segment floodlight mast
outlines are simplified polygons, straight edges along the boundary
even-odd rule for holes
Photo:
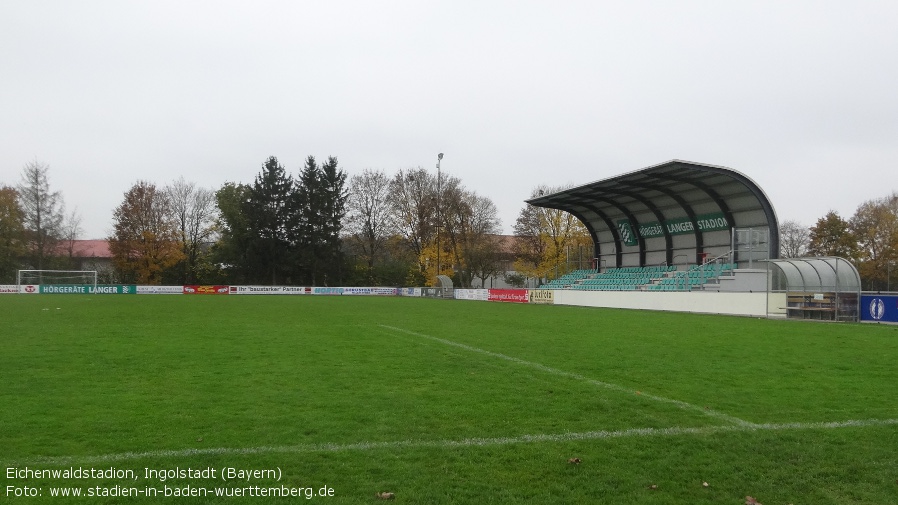
[[[438,214],[437,233],[437,276],[439,276],[441,272],[441,237],[440,233],[442,221],[441,214],[441,178],[440,163],[443,157],[443,153],[438,153],[438,160],[436,165],[438,173],[437,212]]]

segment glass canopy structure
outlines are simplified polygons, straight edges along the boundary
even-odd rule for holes
[[[852,263],[840,257],[809,257],[770,260],[771,270],[770,291],[785,293],[787,302],[787,316],[791,318],[858,321],[861,285],[859,273]]]

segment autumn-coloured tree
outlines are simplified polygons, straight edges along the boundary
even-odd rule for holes
[[[816,256],[836,256],[848,259],[855,259],[857,252],[857,244],[856,239],[850,229],[849,224],[834,211],[830,211],[824,217],[819,219],[815,226],[811,227],[810,234],[809,253]]]
[[[473,278],[478,276],[484,283],[486,278],[497,273],[499,259],[497,249],[497,244],[493,237],[500,232],[500,223],[495,205],[491,200],[463,187],[458,179],[450,178],[440,199],[440,216],[446,244],[443,254],[454,259],[450,265],[457,284],[462,287],[471,287]]]
[[[139,181],[124,194],[124,200],[116,209],[113,216],[114,234],[108,239],[114,263],[121,273],[124,280],[146,285],[160,284],[165,271],[183,259],[183,255],[178,238],[177,223],[171,211],[171,204],[165,192],[157,189],[154,184],[144,181]]]
[[[491,200],[465,188],[459,179],[443,172],[438,176],[420,168],[409,170],[400,170],[390,183],[389,199],[395,230],[401,235],[417,262],[407,281],[417,283],[436,284],[438,274],[453,278],[456,286],[469,287],[474,276],[493,271],[494,258],[485,251],[490,236],[499,233],[500,225],[496,208]]]
[[[582,223],[570,213],[556,209],[538,207],[529,204],[521,210],[515,226],[516,246],[518,254],[515,264],[515,270],[528,276],[539,280],[558,277],[573,269],[569,263],[568,252],[573,249],[578,250],[582,247],[591,247],[592,241],[588,231]],[[558,191],[564,188],[552,188],[541,186],[533,190],[531,197]]]
[[[860,205],[849,222],[850,231],[856,240],[857,250],[857,267],[861,276],[863,287],[870,290],[885,289],[891,285],[888,278],[896,258],[896,247],[898,247],[898,194],[894,194],[889,197],[866,201]]]
[[[0,283],[14,284],[16,277],[16,272],[20,266],[21,259],[25,252],[24,228],[22,222],[22,211],[18,202],[18,191],[12,187],[0,186]]]

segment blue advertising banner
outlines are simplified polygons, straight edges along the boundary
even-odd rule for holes
[[[898,323],[898,295],[861,295],[861,321],[874,322],[883,322]]]

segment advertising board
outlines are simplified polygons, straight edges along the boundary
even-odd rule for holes
[[[311,287],[283,286],[229,286],[229,287],[229,294],[246,295],[288,295],[311,294]]]
[[[215,295],[225,295],[229,294],[229,286],[223,285],[183,285],[183,294],[192,294]]]
[[[528,290],[529,303],[542,304],[554,304],[554,290]]]
[[[38,291],[42,294],[136,294],[136,286],[130,285],[99,285],[95,286],[91,285],[41,285]]]
[[[345,289],[341,287],[314,287],[312,293],[312,294],[319,295],[342,295]]]
[[[488,300],[489,294],[489,289],[454,289],[454,296],[456,299],[467,300],[475,300],[484,301]]]
[[[507,302],[522,303],[529,303],[528,294],[528,290],[524,289],[489,289],[488,300],[491,301]]]
[[[183,294],[183,286],[136,286],[136,294]]]
[[[343,289],[342,295],[357,295],[380,296],[393,296],[397,295],[397,288],[379,287],[347,287]]]

